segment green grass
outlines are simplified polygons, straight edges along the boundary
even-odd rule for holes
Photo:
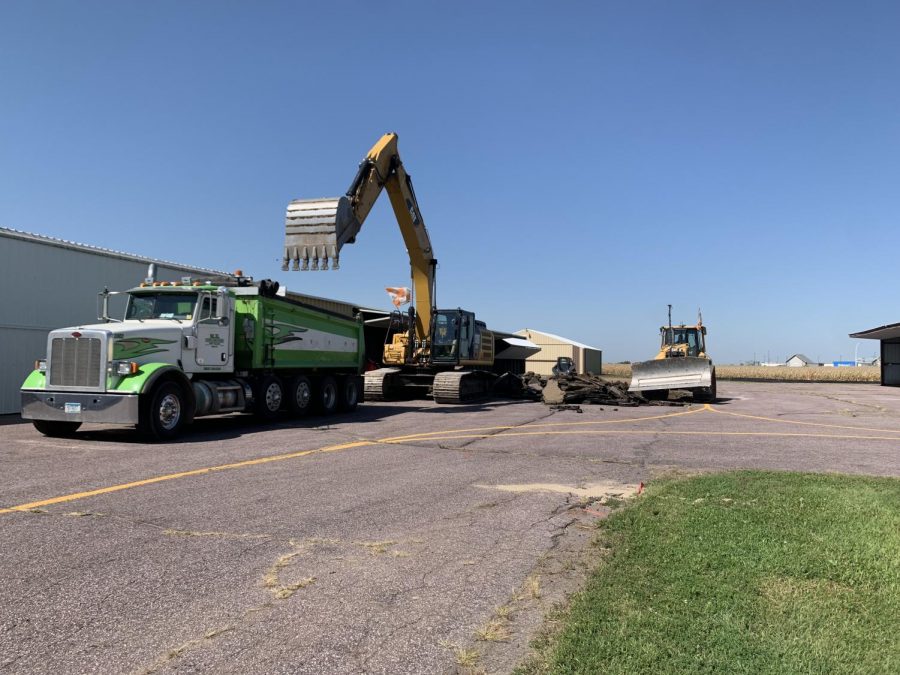
[[[735,472],[652,484],[645,495],[601,524],[597,549],[611,549],[607,558],[563,617],[553,617],[563,626],[535,642],[536,654],[519,673],[671,673],[726,672],[749,673],[900,673],[900,480],[826,475],[753,472]]]

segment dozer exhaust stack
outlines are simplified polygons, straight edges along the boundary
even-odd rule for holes
[[[308,200],[294,200],[288,205],[285,223],[285,243],[282,270],[287,270],[292,262],[294,271],[319,270],[327,270],[331,259],[331,269],[339,270],[339,256],[342,246],[347,243],[353,243],[361,225],[355,217],[349,197],[343,196],[336,198],[327,198]]]

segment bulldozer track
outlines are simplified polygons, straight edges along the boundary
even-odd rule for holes
[[[493,381],[493,375],[483,371],[452,371],[439,373],[435,376],[433,386],[433,397],[436,403],[460,403],[480,399],[487,395]]]

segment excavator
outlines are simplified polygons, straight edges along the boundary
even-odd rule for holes
[[[702,321],[702,316],[699,311],[697,325],[672,325],[671,314],[672,305],[668,305],[668,325],[660,328],[661,348],[653,360],[632,363],[632,378],[629,391],[638,392],[649,398],[666,398],[671,389],[690,390],[697,401],[716,401],[716,375],[713,363],[706,351],[705,341],[707,330]]]
[[[286,212],[283,270],[323,270],[339,268],[341,247],[353,243],[382,190],[386,189],[409,256],[412,282],[412,301],[407,314],[396,311],[391,314],[382,360],[384,367],[366,372],[364,382],[364,399],[372,401],[406,398],[415,392],[428,391],[437,403],[457,403],[479,398],[489,391],[495,377],[489,370],[494,362],[494,337],[483,322],[476,320],[473,312],[460,309],[437,309],[435,305],[437,260],[416,198],[411,179],[399,157],[397,133],[389,133],[382,136],[362,161],[355,177],[345,195],[341,197],[291,201]]]

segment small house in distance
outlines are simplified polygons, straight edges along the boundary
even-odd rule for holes
[[[578,373],[589,373],[600,374],[602,365],[602,351],[594,347],[554,334],[526,328],[518,331],[514,334],[525,338],[540,347],[540,351],[526,359],[526,369],[537,374],[548,376],[552,374],[552,368],[556,363],[558,357],[566,357],[571,358]]]
[[[787,359],[785,365],[791,367],[817,366],[821,365],[803,354],[798,353]]]

